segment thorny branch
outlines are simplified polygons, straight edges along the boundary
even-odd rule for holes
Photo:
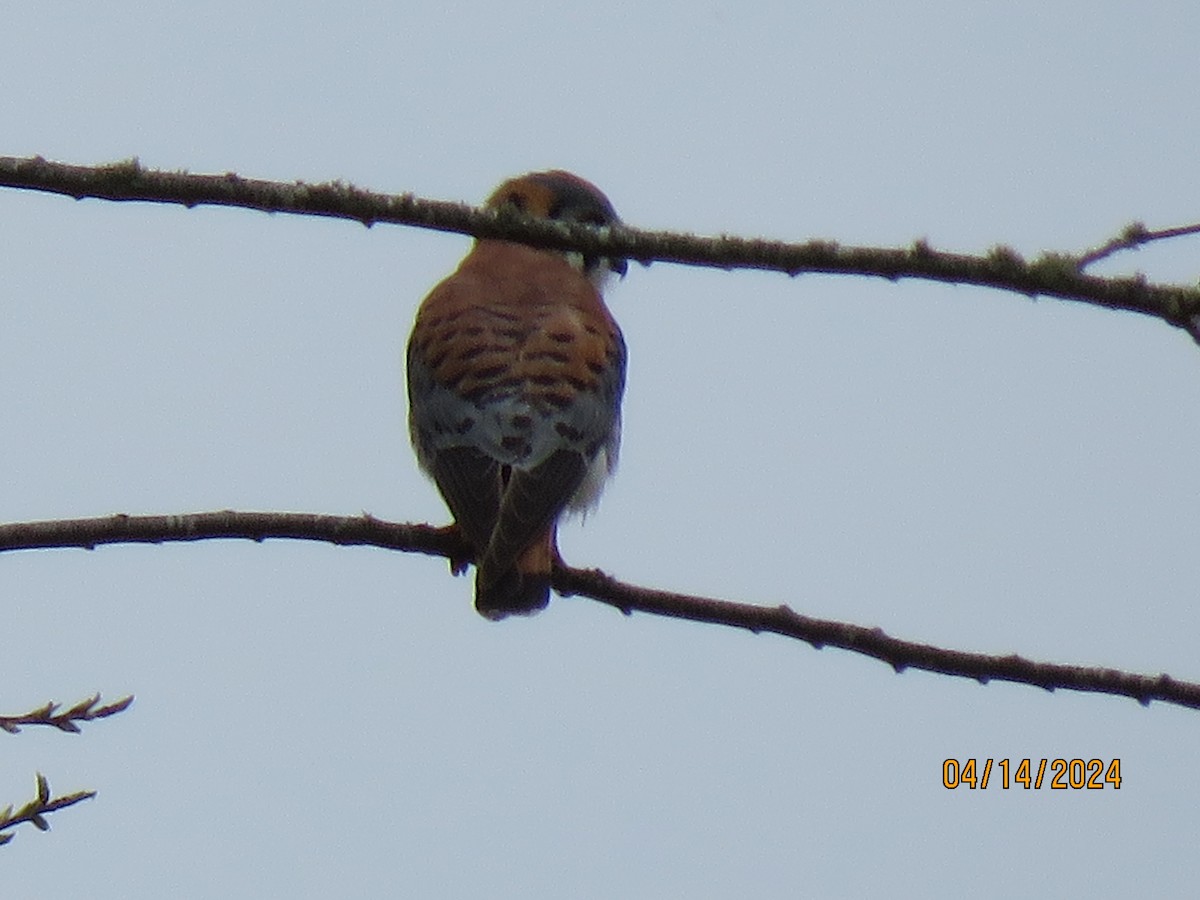
[[[1038,662],[1015,655],[987,655],[947,649],[893,638],[879,629],[803,616],[786,606],[769,607],[654,590],[625,584],[597,570],[557,567],[551,584],[563,596],[586,596],[628,613],[639,612],[777,634],[806,642],[816,648],[834,646],[886,662],[898,672],[911,668],[974,679],[983,684],[995,680],[1023,683],[1051,690],[1059,688],[1127,696],[1145,705],[1154,699],[1200,710],[1200,684],[1177,681],[1167,675],[1141,675],[1112,669]],[[227,511],[165,516],[117,516],[0,525],[0,551],[37,548],[94,547],[112,543],[157,543],[225,538],[264,539],[288,538],[377,547],[456,559],[470,556],[454,529],[386,522],[365,514],[358,517],[292,513]]]
[[[1200,286],[1149,283],[1143,276],[1104,278],[1085,274],[1087,266],[1113,253],[1157,240],[1200,232],[1200,225],[1151,232],[1137,223],[1100,248],[1079,254],[1048,252],[1028,261],[1010,247],[1000,246],[981,256],[942,252],[919,240],[906,248],[854,247],[823,239],[797,243],[726,236],[704,237],[683,233],[643,231],[625,226],[601,229],[531,218],[509,210],[484,210],[457,203],[422,199],[410,194],[386,195],[339,182],[289,184],[244,178],[235,174],[202,175],[144,169],[136,159],[93,167],[58,164],[41,158],[0,157],[0,185],[63,194],[71,197],[173,203],[190,207],[206,204],[350,219],[369,225],[386,222],[581,251],[588,254],[732,269],[750,268],[783,272],[791,276],[809,273],[866,275],[896,280],[910,277],[950,283],[979,285],[1031,296],[1055,297],[1154,316],[1183,329],[1200,342]]]

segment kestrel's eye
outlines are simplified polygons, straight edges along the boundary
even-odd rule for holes
[[[526,205],[523,196],[516,191],[509,193],[505,200],[509,204],[510,204],[517,210],[521,212],[526,212]]]

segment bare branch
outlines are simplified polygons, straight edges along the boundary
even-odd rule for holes
[[[48,780],[39,772],[36,777],[36,796],[14,812],[11,805],[0,810],[0,846],[12,840],[13,835],[1,833],[24,822],[31,824],[41,831],[49,831],[49,824],[44,817],[47,814],[65,808],[94,797],[97,793],[93,791],[79,792],[51,799]]]
[[[225,511],[157,516],[133,516],[118,514],[107,517],[0,524],[0,550],[77,547],[91,550],[101,544],[186,542],[218,538],[239,538],[261,541],[271,537],[321,541],[343,545],[363,545],[450,558],[470,557],[470,552],[453,528],[385,522],[368,514],[352,517],[303,513]]]
[[[1113,669],[1038,662],[1013,654],[1001,656],[958,651],[897,639],[878,629],[800,615],[787,606],[767,607],[659,591],[623,584],[599,571],[564,568],[555,572],[554,587],[565,595],[578,594],[609,604],[630,615],[634,611],[741,628],[757,633],[772,633],[801,640],[820,650],[829,645],[887,662],[899,674],[909,668],[974,679],[984,685],[993,679],[1033,685],[1052,691],[1058,688],[1128,696],[1147,706],[1152,699],[1200,709],[1200,684],[1180,682],[1164,674],[1156,676],[1140,675]]]
[[[98,706],[101,695],[97,693],[62,712],[56,712],[61,704],[49,702],[39,708],[27,713],[11,716],[0,716],[0,729],[11,734],[19,733],[22,726],[33,725],[51,726],[68,733],[79,733],[80,729],[76,723],[104,718],[123,712],[132,704],[134,697],[130,695],[110,704]]]
[[[1152,315],[1185,329],[1200,341],[1200,288],[1150,283],[1143,278],[1099,278],[1083,274],[1088,265],[1120,250],[1171,237],[1200,232],[1200,225],[1150,232],[1137,223],[1111,242],[1081,255],[1047,253],[1030,262],[1002,246],[983,256],[942,253],[919,241],[904,249],[849,247],[828,241],[791,242],[647,232],[624,227],[598,230],[451,203],[379,194],[336,182],[312,185],[251,180],[232,174],[212,176],[144,170],[135,160],[99,167],[68,166],[43,160],[0,157],[0,185],[102,199],[235,206],[267,211],[348,218],[367,224],[389,222],[605,255],[733,269],[746,268],[779,271],[792,276],[807,272],[867,275],[895,279],[907,277],[992,287],[1032,296],[1044,295]],[[623,609],[771,632],[807,641],[816,647],[836,646],[883,660],[899,671],[911,667],[986,681],[994,679],[1131,696],[1144,704],[1154,699],[1200,708],[1200,685],[1177,682],[1167,676],[1142,676],[1110,670],[1037,663],[1017,657],[971,654],[897,640],[876,629],[803,617],[784,607],[771,608],[649,590],[622,584],[599,572],[566,568],[555,571],[554,587],[562,593],[584,595]],[[41,547],[94,547],[102,543],[188,541],[223,537],[308,539],[425,553],[460,560],[470,556],[454,529],[383,522],[372,517],[222,512],[177,516],[115,517],[0,526],[0,550]]]
[[[684,233],[643,231],[626,227],[598,228],[531,218],[510,210],[481,210],[462,204],[420,199],[411,194],[385,195],[338,182],[287,184],[243,178],[235,174],[204,175],[143,169],[136,159],[98,167],[72,166],[34,158],[0,157],[0,186],[111,200],[174,203],[190,207],[207,204],[350,219],[369,225],[386,222],[487,237],[517,240],[537,246],[579,250],[588,254],[722,268],[771,270],[795,276],[805,273],[863,275],[891,279],[912,278],[989,287],[1031,296],[1048,296],[1150,315],[1187,330],[1200,341],[1200,288],[1188,285],[1154,284],[1141,277],[1103,278],[1086,275],[1082,270],[1089,262],[1115,251],[1093,251],[1087,256],[1048,252],[1028,262],[1011,249],[1001,246],[982,256],[940,252],[921,240],[906,248],[847,247],[826,239],[797,243],[726,236],[704,237]],[[1190,228],[1144,233],[1153,236],[1192,233]],[[1126,235],[1124,241],[1145,242]]]
[[[622,583],[600,571],[561,567],[553,573],[552,585],[563,596],[586,596],[628,613],[639,612],[776,634],[807,642],[816,648],[837,647],[887,662],[899,673],[910,668],[973,679],[983,683],[993,680],[1017,682],[1054,690],[1059,688],[1127,696],[1146,704],[1154,700],[1200,709],[1200,684],[1178,681],[1166,675],[1140,675],[1112,669],[1037,662],[1014,655],[999,656],[951,650],[893,638],[879,629],[803,616],[785,606],[769,607],[653,590]],[[239,537],[256,541],[281,538],[323,541],[343,545],[364,545],[444,557],[454,562],[470,558],[470,552],[454,529],[386,522],[365,514],[359,517],[289,513],[227,511],[167,516],[117,516],[0,525],[0,550],[81,546],[90,549],[109,543],[156,543]]]
[[[1152,242],[1196,234],[1200,234],[1200,224],[1195,224],[1151,231],[1141,222],[1133,222],[1124,228],[1121,234],[1104,244],[1084,253],[1077,260],[1077,270],[1082,271],[1094,263],[1123,250],[1135,249]]]

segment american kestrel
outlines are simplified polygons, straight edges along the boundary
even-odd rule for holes
[[[596,502],[603,483],[615,468],[620,437],[620,406],[625,382],[626,350],[622,334],[600,295],[611,273],[625,274],[625,261],[536,248],[505,240],[479,239],[454,273],[435,287],[420,306],[407,349],[409,425],[419,464],[435,481],[464,540],[474,549],[476,610],[489,619],[536,612],[548,605],[551,568],[558,557],[555,528],[564,511],[584,511]],[[502,184],[487,201],[488,208],[514,207],[531,215],[604,226],[620,222],[610,202],[594,185],[566,171],[549,171],[516,177]]]

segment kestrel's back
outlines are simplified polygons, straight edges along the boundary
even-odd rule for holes
[[[479,240],[455,272],[432,290],[419,309],[407,352],[410,432],[420,465],[435,481],[467,543],[475,550],[477,610],[491,619],[539,610],[548,603],[550,572],[556,557],[556,523],[565,509],[584,510],[597,498],[602,482],[614,470],[620,436],[620,407],[625,375],[625,344],[600,292],[611,270],[624,273],[624,262],[533,248],[508,241]],[[503,183],[487,203],[492,207],[510,205],[534,215],[605,226],[619,221],[607,199],[593,185],[567,172],[554,171],[527,175]]]

